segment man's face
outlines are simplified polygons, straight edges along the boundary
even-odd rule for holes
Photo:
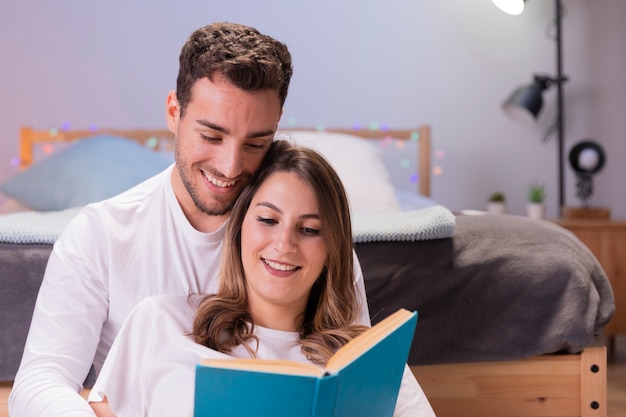
[[[281,106],[277,91],[268,90],[254,91],[244,91],[232,85],[221,76],[217,74],[212,81],[207,78],[199,79],[192,89],[191,99],[182,118],[175,92],[171,92],[167,101],[167,117],[169,129],[176,134],[175,156],[176,166],[172,176],[172,182],[175,194],[185,214],[193,226],[200,231],[213,231],[223,223],[240,193],[259,167],[273,139],[281,114]]]

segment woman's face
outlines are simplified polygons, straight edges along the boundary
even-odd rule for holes
[[[305,311],[311,288],[323,270],[327,255],[326,247],[322,234],[320,214],[316,198],[310,186],[293,173],[285,172],[278,172],[270,175],[259,188],[253,198],[243,221],[241,235],[242,261],[246,278],[250,311],[255,324],[282,330],[294,330],[295,319]],[[276,322],[281,320],[285,325]]]

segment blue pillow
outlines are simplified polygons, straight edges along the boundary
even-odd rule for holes
[[[61,210],[72,207],[80,206],[105,199],[126,190],[163,170],[171,164],[172,160],[164,155],[141,145],[131,140],[109,135],[100,135],[81,140],[19,173],[0,184],[0,190],[21,203],[34,209],[42,211]]]

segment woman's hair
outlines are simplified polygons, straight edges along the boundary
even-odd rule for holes
[[[294,173],[312,188],[320,211],[322,236],[327,250],[326,266],[311,290],[302,326],[299,330],[302,352],[314,363],[325,364],[335,351],[364,330],[365,326],[357,325],[360,309],[354,284],[353,244],[349,205],[345,190],[336,172],[322,156],[313,150],[293,145],[283,140],[276,140],[272,145],[254,179],[244,190],[234,206],[227,228],[221,267],[220,286],[217,294],[205,298],[197,311],[192,334],[196,342],[222,352],[228,352],[234,347],[254,338],[252,320],[248,310],[248,298],[246,290],[246,281],[241,258],[241,234],[242,224],[252,200],[262,183],[272,174],[278,172]],[[245,343],[246,348],[254,355],[253,350]]]
[[[276,90],[282,107],[285,102],[293,70],[291,56],[286,45],[266,35],[260,33],[252,27],[231,23],[214,23],[199,29],[192,33],[182,48],[179,58],[179,71],[177,79],[176,94],[180,107],[181,117],[183,116],[191,97],[192,88],[196,81],[206,77],[212,80],[214,74],[219,73],[237,87],[247,91],[262,90]]]

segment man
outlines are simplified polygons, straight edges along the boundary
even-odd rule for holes
[[[168,128],[176,134],[175,164],[163,172],[126,192],[107,200],[86,206],[71,222],[54,246],[38,297],[23,357],[9,400],[9,412],[12,417],[63,416],[94,416],[93,411],[78,393],[92,363],[98,372],[121,325],[134,306],[145,297],[160,294],[213,293],[216,289],[224,226],[234,202],[259,166],[275,134],[285,101],[292,72],[291,57],[285,45],[248,27],[234,24],[218,23],[196,30],[182,48],[176,92],[170,92],[165,103]],[[357,263],[357,285],[363,301],[365,296],[362,275]],[[365,302],[361,321],[370,324]]]

